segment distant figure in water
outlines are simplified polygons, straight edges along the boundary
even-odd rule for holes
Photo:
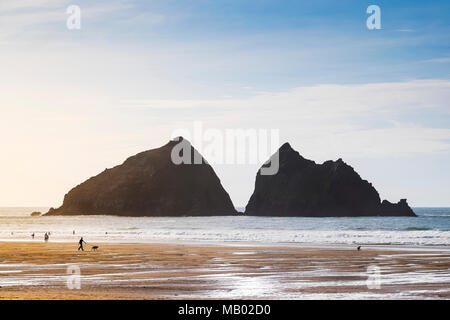
[[[358,246],[357,249],[359,252],[361,250],[361,246]]]
[[[73,230],[73,235],[75,235],[75,230]]]
[[[49,235],[46,233],[45,232],[44,239],[46,242],[47,242],[49,238]]]
[[[87,243],[83,240],[82,236],[79,241],[79,245],[78,252],[81,248],[82,252],[83,250],[84,252],[83,243]]]
[[[35,235],[33,232],[31,236],[33,240],[35,236]]]

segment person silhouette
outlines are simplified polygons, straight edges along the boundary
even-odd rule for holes
[[[35,235],[33,232],[31,236],[33,240],[35,236]]]
[[[49,238],[49,235],[46,233],[45,232],[44,239],[46,242],[47,242]]]
[[[79,243],[78,252],[81,248],[82,252],[83,250],[84,252],[83,243],[87,243],[83,240],[83,237],[81,237],[79,241]]]

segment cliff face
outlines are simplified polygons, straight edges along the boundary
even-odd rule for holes
[[[57,209],[52,209],[45,215],[108,215],[131,216],[200,216],[231,215],[236,213],[230,198],[211,166],[204,161],[200,164],[174,164],[171,159],[172,149],[180,142],[176,141],[172,141],[159,148],[143,152],[129,158],[121,165],[108,169],[77,186],[65,195],[63,205]],[[203,159],[199,154],[187,141],[183,140],[191,151],[191,158]]]
[[[268,216],[307,216],[311,217],[370,216],[416,216],[403,198],[398,204],[393,204],[385,200],[381,203],[379,195],[372,184],[362,179],[355,170],[340,159],[336,161],[327,161],[320,165],[299,155],[287,142],[278,150],[279,164],[279,172],[274,175],[261,175],[261,169],[257,173],[254,191],[246,207],[245,215]]]

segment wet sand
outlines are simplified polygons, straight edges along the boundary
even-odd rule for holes
[[[78,245],[71,243],[2,242],[0,246],[0,299],[425,299],[450,299],[450,251],[415,249],[406,250],[366,247],[359,251],[354,248],[321,248],[285,247],[160,244],[100,244],[99,251],[76,251]],[[66,273],[71,270],[80,270],[80,277]],[[375,276],[378,267],[380,274],[378,288]]]

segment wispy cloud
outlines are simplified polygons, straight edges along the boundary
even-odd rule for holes
[[[16,1],[12,0],[8,0],[0,2],[0,35],[4,38],[30,31],[34,34],[38,31],[42,32],[55,30],[50,28],[44,28],[41,26],[50,25],[56,23],[60,23],[61,27],[56,30],[64,30],[66,21],[68,16],[66,10],[68,6],[73,3],[69,0],[20,0]],[[109,14],[132,8],[133,6],[129,1],[106,1],[94,3],[82,1],[77,3],[81,9],[82,19],[88,19],[97,18]]]
[[[69,2],[68,0],[2,0],[0,3],[0,13],[10,13],[15,12],[22,10],[38,9],[56,7],[63,5]]]
[[[196,100],[190,99],[185,100],[181,99],[176,100],[170,99],[131,99],[121,101],[124,106],[148,108],[200,108],[251,109],[261,109],[277,107],[278,110],[290,111],[300,111],[311,116],[316,115],[322,118],[328,115],[343,115],[362,114],[368,112],[396,112],[415,109],[446,108],[450,95],[450,81],[446,80],[411,80],[413,81],[342,85],[332,84],[327,84],[311,86],[300,86],[287,91],[273,92],[265,92],[238,99],[229,98],[223,99],[200,99]]]
[[[441,58],[436,58],[424,60],[421,62],[430,63],[449,63],[450,61],[450,57],[439,57]]]
[[[410,29],[404,28],[406,29],[398,29],[395,31],[400,32],[415,32],[415,30],[414,29]]]
[[[272,127],[279,128],[286,139],[298,141],[300,147],[320,158],[328,156],[331,151],[349,156],[367,157],[400,156],[419,153],[432,153],[450,150],[450,128],[430,128],[417,117],[412,124],[407,116],[413,112],[436,116],[447,113],[450,99],[450,80],[416,80],[403,82],[358,84],[359,85],[323,85],[299,87],[283,92],[264,93],[238,99],[228,98],[201,100],[122,100],[123,107],[156,110],[164,115],[164,110],[193,110],[184,114],[195,113],[199,118],[208,119],[210,125],[219,127],[227,124],[238,123],[246,127]]]

